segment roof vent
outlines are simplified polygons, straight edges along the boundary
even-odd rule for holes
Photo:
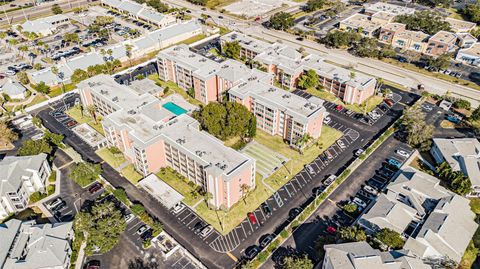
[[[269,87],[268,92],[274,92],[277,90],[274,88],[270,88]]]
[[[112,98],[113,103],[114,102],[118,102],[119,100],[118,96],[116,96]]]

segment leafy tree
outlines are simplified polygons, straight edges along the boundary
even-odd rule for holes
[[[296,257],[288,256],[284,257],[283,262],[284,260],[284,264],[283,268],[288,269],[311,269],[315,268],[313,262],[309,259],[307,255],[305,255],[301,257]]]
[[[480,23],[480,5],[478,2],[475,4],[470,4],[465,7],[462,11],[462,12],[469,21],[476,23]]]
[[[152,7],[157,11],[161,13],[165,13],[169,11],[169,6],[164,3],[163,3],[159,0],[149,0],[146,4]]]
[[[63,147],[62,140],[63,142],[64,136],[60,134],[53,133],[47,130],[44,135],[43,139],[44,139],[51,144],[52,144],[58,147]]]
[[[90,210],[78,213],[75,219],[74,226],[75,231],[83,234],[86,239],[86,243],[85,254],[91,256],[96,250],[100,254],[106,253],[118,244],[121,234],[126,230],[126,224],[123,216],[120,210],[115,205],[113,202],[108,201],[101,204],[94,205]]]
[[[407,134],[407,142],[412,146],[419,148],[422,150],[428,150],[431,144],[431,140],[433,136],[433,125],[428,125],[425,121],[425,113],[416,106],[409,108],[404,110],[402,122],[402,127],[406,130]]]
[[[63,37],[63,41],[64,40],[67,42],[71,42],[79,44],[78,43],[80,42],[80,38],[79,38],[78,34],[73,32],[74,33],[65,33]]]
[[[450,54],[443,54],[435,58],[431,57],[431,56],[426,59],[427,65],[428,65],[438,70],[439,69],[446,69],[448,68],[450,64],[451,56]]]
[[[313,69],[309,70],[305,73],[301,75],[298,81],[298,85],[299,87],[304,89],[317,87],[319,83],[319,80],[318,75],[315,70],[311,70]]]
[[[404,241],[400,234],[397,232],[387,228],[382,228],[379,232],[375,234],[375,238],[382,242],[391,248],[396,249],[400,249],[404,246]]]
[[[312,12],[321,9],[325,5],[326,1],[324,0],[308,0],[306,4],[303,8],[303,10],[307,12]]]
[[[37,70],[41,70],[43,67],[41,63],[35,63],[33,66],[34,69]]]
[[[442,30],[446,31],[450,31],[450,24],[444,20],[443,16],[437,12],[428,10],[424,10],[422,11],[418,11],[413,14],[400,15],[396,17],[396,21],[402,23],[406,24],[407,29],[417,31],[422,31],[428,34],[432,35]]]
[[[379,58],[393,58],[397,56],[397,54],[393,48],[389,45],[381,49],[380,48]]]
[[[360,42],[354,44],[353,48],[353,52],[358,56],[363,57],[375,58],[379,56],[380,55],[380,51],[378,48],[376,39],[372,38],[364,37],[360,39]]]
[[[41,140],[29,140],[25,141],[21,147],[19,149],[17,154],[20,156],[27,156],[36,155],[42,153],[50,154],[52,152],[52,148],[48,142],[44,139],[39,139]]]
[[[233,59],[239,59],[240,57],[241,46],[240,45],[238,41],[233,41],[235,42],[227,42],[223,45],[222,46],[223,51],[226,56]]]
[[[89,78],[87,71],[85,71],[81,69],[75,69],[71,77],[71,81],[74,83],[78,83],[88,78]]]
[[[27,73],[24,71],[20,71],[22,72],[17,73],[17,75],[16,75],[18,80],[21,84],[26,85],[30,83]]]
[[[471,107],[471,103],[467,100],[463,99],[459,99],[457,100],[453,103],[453,107],[459,109],[470,109]]]
[[[94,24],[99,25],[97,26],[103,27],[110,24],[114,22],[114,18],[111,16],[97,16],[94,21]]]
[[[63,12],[63,11],[59,5],[58,4],[54,4],[51,9],[54,14],[62,14]]]
[[[342,48],[349,47],[355,43],[360,41],[361,39],[361,35],[355,32],[349,31],[344,31],[334,30],[329,32],[328,32],[326,36],[321,39],[321,43],[322,43],[330,47],[338,48]]]
[[[476,108],[472,113],[470,117],[470,119],[475,121],[480,120],[480,106]]]
[[[294,25],[294,20],[291,14],[284,12],[278,12],[280,13],[276,13],[272,16],[271,16],[269,21],[270,25],[273,29],[280,30],[286,30],[290,28]]]
[[[32,118],[32,124],[37,127],[41,128],[42,122],[42,121],[39,117],[35,116],[33,117]]]
[[[448,184],[450,190],[460,195],[464,195],[468,194],[471,190],[471,183],[468,177],[461,171],[453,171],[452,167],[446,162],[444,162],[437,167],[436,171],[440,178]]]
[[[188,2],[198,5],[205,6],[207,4],[207,0],[187,0]]]
[[[350,226],[348,227],[343,227],[339,228],[338,233],[341,240],[345,242],[353,242],[366,241],[366,235],[365,231],[357,226]]]
[[[102,170],[99,164],[96,164],[84,162],[81,162],[76,164],[71,168],[69,176],[73,180],[81,186],[83,187],[88,185],[95,181],[98,177],[101,174]]]
[[[354,213],[358,210],[358,206],[354,203],[349,203],[347,204],[343,207],[343,210],[348,213]]]
[[[18,139],[18,135],[12,129],[8,127],[8,124],[4,121],[0,121],[0,142],[3,147],[7,147],[9,144]]]
[[[87,106],[86,110],[87,108],[87,110],[94,119],[95,123],[97,123],[96,109],[95,105],[91,105]]]
[[[50,88],[49,86],[45,84],[46,83],[42,81],[40,82],[34,87],[36,91],[44,94],[48,94],[50,92]]]

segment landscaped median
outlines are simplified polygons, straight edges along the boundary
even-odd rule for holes
[[[315,198],[311,203],[306,206],[300,214],[277,235],[275,239],[258,254],[253,260],[249,262],[249,268],[259,268],[270,256],[284,241],[288,239],[299,226],[312,215],[329,195],[353,172],[357,169],[370,154],[375,150],[389,137],[393,134],[395,128],[391,127],[377,139],[373,142],[361,156],[353,161],[324,192]]]

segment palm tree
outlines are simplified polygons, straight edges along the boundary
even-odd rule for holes
[[[356,74],[353,70],[352,73],[351,71],[349,76],[351,80],[354,80],[356,78]]]
[[[132,54],[132,50],[133,46],[129,44],[127,44],[125,45],[126,55],[129,59],[129,66],[132,66],[131,60]]]
[[[382,78],[378,78],[377,81],[377,86],[376,90],[380,90],[384,83],[384,79]]]
[[[83,114],[84,109],[83,105],[79,103],[80,104],[75,105],[76,108],[80,110],[81,118],[85,117],[84,116],[84,112]]]
[[[209,202],[212,198],[213,200],[213,194],[209,192],[205,192],[204,197],[204,199],[209,209],[210,209],[210,204]]]
[[[97,124],[96,109],[95,105],[89,105],[88,107],[87,105],[87,110],[94,119],[95,123],[96,124]]]
[[[240,187],[241,193],[242,191],[243,200],[246,206],[246,199],[245,201],[246,195],[250,189],[250,186],[246,184],[241,184]]]

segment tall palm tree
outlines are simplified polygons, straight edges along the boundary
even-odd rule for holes
[[[204,199],[209,209],[211,208],[210,205],[209,201],[212,199],[213,199],[213,194],[209,192],[205,192],[204,197]]]
[[[97,124],[96,109],[95,105],[89,105],[88,107],[87,105],[87,110],[94,119],[95,123],[96,124]]]
[[[246,184],[241,184],[240,187],[240,189],[242,193],[244,203],[246,204],[246,199],[245,201],[246,195],[250,189],[250,186]]]

